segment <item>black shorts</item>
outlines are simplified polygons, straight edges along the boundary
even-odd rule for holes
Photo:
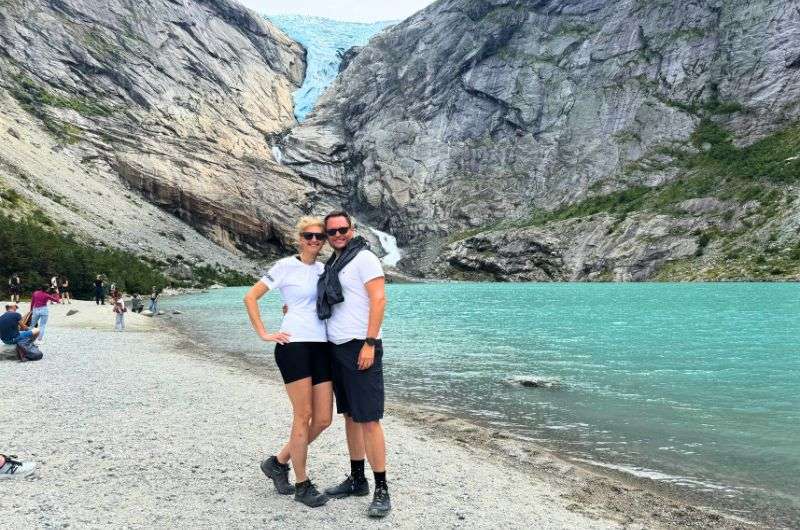
[[[291,342],[286,344],[276,344],[275,349],[275,360],[285,384],[288,384],[309,377],[314,385],[332,380],[331,369],[331,356],[329,342]]]
[[[20,288],[17,286],[11,286],[10,285],[9,290],[10,295],[19,295],[20,293]]]
[[[382,365],[383,349],[381,340],[376,341],[374,364],[366,370],[358,370],[358,356],[365,341],[355,339],[341,345],[331,344],[333,356],[333,383],[338,413],[348,415],[356,422],[360,423],[380,420],[384,413],[384,385]]]

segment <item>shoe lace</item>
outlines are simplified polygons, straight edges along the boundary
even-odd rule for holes
[[[377,486],[375,489],[374,499],[377,500],[382,501],[387,499],[389,495],[388,493],[388,489],[386,487],[382,486]]]
[[[317,488],[316,485],[309,481],[309,483],[307,487],[307,492],[313,496],[318,496],[321,494],[320,493]]]

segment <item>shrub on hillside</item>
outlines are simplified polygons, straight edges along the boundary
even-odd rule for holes
[[[127,292],[149,292],[153,284],[161,290],[166,284],[166,279],[161,273],[132,254],[119,250],[94,248],[71,237],[47,229],[37,223],[14,220],[6,216],[0,216],[0,279],[0,290],[7,296],[7,278],[14,273],[19,273],[23,284],[23,292],[27,294],[49,280],[53,275],[66,276],[70,282],[70,289],[74,297],[90,299],[93,295],[93,282],[97,274],[104,274],[107,282],[114,282],[121,289]]]

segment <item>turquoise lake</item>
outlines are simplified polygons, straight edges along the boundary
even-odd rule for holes
[[[388,398],[431,406],[527,437],[575,459],[587,461],[680,490],[726,511],[789,526],[800,524],[800,284],[660,284],[445,283],[388,285],[389,304],[384,325],[385,369]],[[271,367],[273,347],[259,341],[252,332],[241,301],[246,288],[232,288],[163,300],[166,308],[184,311],[177,319],[211,346]],[[262,303],[266,326],[276,328],[280,319],[280,298],[271,292]],[[552,382],[551,387],[531,388],[512,383],[515,377]]]

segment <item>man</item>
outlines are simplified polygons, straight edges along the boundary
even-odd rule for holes
[[[40,329],[29,330],[28,327],[21,323],[22,317],[17,311],[18,306],[14,301],[5,306],[6,312],[0,316],[0,339],[4,344],[13,345],[22,342],[35,340],[39,335]],[[20,360],[26,360],[20,355]]]
[[[101,275],[98,274],[94,282],[94,293],[96,305],[104,305],[105,303],[104,286],[104,282]]]
[[[371,517],[385,517],[391,510],[385,467],[386,455],[384,434],[380,421],[384,412],[384,389],[382,365],[383,348],[380,336],[385,307],[384,275],[380,261],[369,249],[365,239],[355,236],[351,218],[346,212],[338,211],[327,215],[324,220],[329,243],[335,251],[318,283],[317,311],[320,318],[327,319],[327,334],[333,353],[333,383],[338,413],[344,414],[347,441],[351,462],[351,474],[339,485],[325,490],[330,497],[365,496],[370,493],[364,472],[365,455],[373,471],[375,480],[374,496],[367,513]]]

